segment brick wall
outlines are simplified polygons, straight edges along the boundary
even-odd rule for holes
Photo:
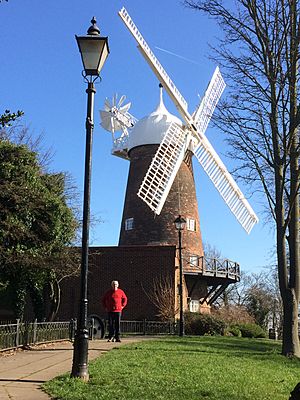
[[[96,314],[104,318],[105,312],[101,305],[101,298],[110,287],[111,280],[118,280],[120,284],[120,288],[123,289],[128,297],[128,304],[123,313],[123,319],[130,320],[139,320],[145,318],[151,320],[156,319],[157,310],[145,293],[150,291],[152,287],[154,278],[161,276],[169,276],[175,286],[175,246],[125,246],[121,247],[94,247],[90,248],[90,253],[88,287],[88,314]],[[61,320],[66,320],[73,317],[77,317],[80,294],[80,277],[70,278],[62,283],[62,293],[61,304],[58,317]]]
[[[157,145],[147,145],[134,148],[130,151],[130,165],[120,234],[119,245],[178,245],[178,234],[173,223],[180,213],[185,218],[189,218],[196,221],[196,231],[190,231],[186,228],[183,233],[182,240],[183,256],[187,259],[192,255],[203,256],[203,249],[195,187],[192,164],[192,152],[187,152],[185,159],[182,163],[166,200],[160,215],[156,215],[137,195],[138,190],[154,155],[158,147]],[[134,218],[133,230],[125,230],[125,219]]]

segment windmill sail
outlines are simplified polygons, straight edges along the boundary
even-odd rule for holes
[[[258,222],[258,218],[236,183],[217,154],[212,147],[207,139],[204,137],[199,143],[197,147],[194,149],[194,153],[199,162],[230,209],[244,229],[249,234],[254,225]]]
[[[186,101],[169,76],[154,54],[134,23],[131,18],[124,6],[119,12],[119,14],[125,24],[137,42],[139,46],[138,47],[142,54],[154,73],[169,95],[174,102],[178,110],[182,116],[186,121],[190,121],[191,117],[187,110],[187,106],[188,106]]]
[[[196,157],[231,211],[245,230],[249,234],[255,223],[259,220],[250,205],[218,155],[215,151],[207,138],[204,134],[216,106],[222,93],[226,86],[218,67],[217,67],[209,84],[202,100],[193,114],[194,125],[197,129],[197,134],[199,141],[193,151]]]
[[[154,157],[139,189],[138,196],[158,215],[159,215],[167,197],[177,173],[183,160],[190,139],[190,135],[187,135],[174,121],[169,127]]]
[[[199,105],[196,109],[192,116],[193,118],[193,125],[197,127],[197,132],[203,134],[206,130],[215,108],[224,90],[226,85],[218,67],[216,67],[212,78]]]

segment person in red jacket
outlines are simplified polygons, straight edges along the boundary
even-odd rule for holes
[[[102,298],[102,302],[103,306],[108,313],[108,323],[109,327],[108,342],[112,341],[121,342],[120,337],[120,324],[122,311],[127,303],[127,298],[123,290],[120,289],[118,281],[115,280],[111,282],[111,289],[105,293],[104,297]]]

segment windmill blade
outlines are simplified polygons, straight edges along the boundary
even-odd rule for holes
[[[111,125],[109,121],[112,119],[114,122],[114,127],[113,131],[121,131],[122,127],[131,128],[134,126],[137,121],[137,119],[129,113],[127,112],[124,113],[119,111],[118,109],[114,108],[114,109],[109,111],[101,110],[100,111],[101,126],[106,130],[112,132],[111,127]]]
[[[121,125],[115,119],[110,111],[100,110],[100,117],[101,121],[100,125],[107,131],[113,133],[121,130]]]
[[[131,102],[130,102],[125,105],[120,107],[119,110],[121,113],[126,114],[129,110],[131,106]]]
[[[194,130],[196,126],[197,131],[195,133],[198,139],[198,143],[195,147],[193,151],[196,157],[220,194],[238,221],[246,231],[249,234],[255,223],[259,220],[250,205],[218,155],[204,134],[216,106],[226,85],[218,67],[217,67],[209,84],[206,90],[205,95],[193,114],[193,124],[189,126]]]
[[[118,106],[119,110],[121,106],[124,102],[126,98],[126,96],[124,95],[122,95],[118,102],[117,108]]]
[[[139,50],[153,71],[156,76],[167,92],[175,104],[175,105],[185,121],[190,124],[191,122],[191,116],[187,110],[187,103],[184,98],[158,60],[141,34],[128,13],[124,6],[119,12],[119,15],[137,42]]]
[[[258,222],[258,218],[243,194],[219,157],[205,136],[194,150],[194,153],[196,157],[231,211],[248,234],[249,234],[254,225]]]
[[[119,108],[113,105],[116,101],[117,97],[114,94],[112,101],[112,106],[107,98],[105,101],[104,106],[104,110],[100,110],[101,126],[106,130],[112,132],[122,131],[124,127],[125,128],[132,128],[138,120],[131,115],[128,111],[131,105],[131,102],[128,103]],[[124,94],[119,101],[118,104],[122,104],[126,98]]]
[[[104,104],[104,110],[106,111],[110,111],[112,107],[112,106],[109,99],[107,98],[106,97]]]
[[[138,196],[158,215],[159,215],[164,204],[183,159],[189,142],[191,134],[188,134],[180,128],[174,121],[169,127],[154,157],[139,189]]]
[[[226,85],[218,67],[216,67],[215,71],[202,99],[199,105],[196,109],[192,116],[193,118],[193,123],[199,133],[204,134],[206,130],[215,108],[224,90]]]

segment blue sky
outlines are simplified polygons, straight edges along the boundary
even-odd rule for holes
[[[114,1],[66,0],[60,2],[35,0],[9,1],[0,4],[0,49],[1,53],[0,76],[0,109],[23,110],[25,114],[23,120],[35,134],[43,133],[46,146],[52,148],[54,155],[51,167],[53,171],[70,171],[81,193],[83,186],[84,158],[85,145],[86,85],[81,76],[82,65],[74,35],[86,34],[91,19],[95,14],[102,36],[109,36],[110,54],[101,73],[102,81],[96,85],[91,206],[91,213],[103,221],[91,230],[90,245],[116,245],[118,241],[129,163],[111,155],[111,135],[101,128],[98,109],[103,108],[104,99],[116,93],[120,96],[125,94],[132,103],[130,112],[139,119],[153,111],[159,100],[158,81],[138,51],[134,40],[117,13],[124,5],[159,60],[189,104],[189,111],[193,112],[198,102],[198,94],[202,95],[216,66],[208,58],[210,51],[208,42],[213,43],[219,32],[214,22],[199,13],[183,7],[180,0],[149,1],[133,0]],[[263,217],[263,199],[252,196],[249,200],[260,221],[248,236],[235,219],[199,165],[195,162],[194,169],[203,240],[221,251],[223,256],[240,263],[242,270],[258,273],[263,266],[274,263],[274,233],[270,225],[265,224]],[[233,164],[226,156],[226,147],[222,133],[210,127],[206,133],[208,138],[229,169]],[[179,115],[165,93],[165,104],[169,111]],[[243,182],[238,183],[245,194],[250,194]]]

